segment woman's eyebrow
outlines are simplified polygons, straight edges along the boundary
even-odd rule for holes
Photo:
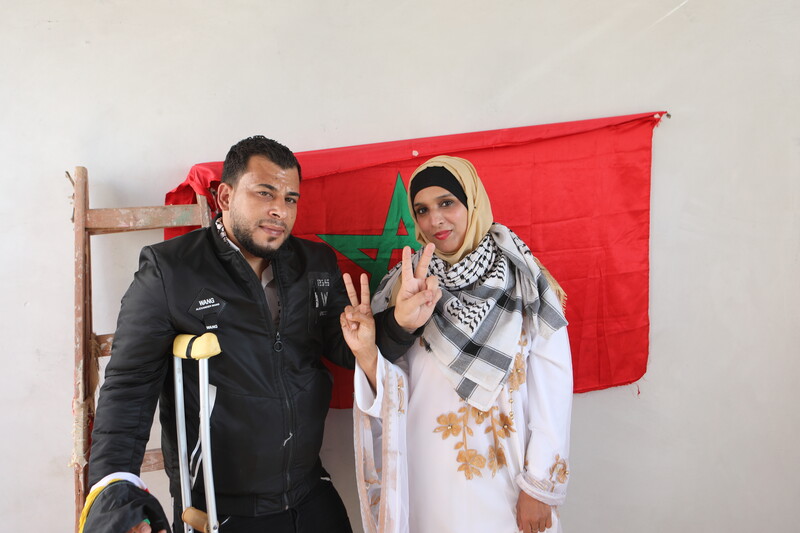
[[[455,198],[455,196],[451,193],[447,193],[441,195],[434,198],[434,200],[439,200],[444,198],[451,197]],[[412,205],[416,206],[424,206],[425,204],[418,202],[417,202]]]

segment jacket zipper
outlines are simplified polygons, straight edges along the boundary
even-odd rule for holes
[[[293,454],[294,428],[294,415],[289,396],[283,370],[283,357],[279,356],[277,361],[278,367],[278,380],[288,421],[287,429],[288,433],[283,448],[289,447],[284,454],[284,474],[285,486],[282,496],[284,510],[289,510],[289,499],[288,495],[291,484],[291,475],[289,471]],[[279,313],[277,329],[275,326],[261,281],[241,254],[237,254],[245,265],[247,270],[251,273],[256,282],[256,287],[261,287],[259,300],[266,311],[265,315],[268,329],[274,336],[273,351],[282,355],[283,344],[280,338],[280,331],[285,313]],[[284,298],[284,289],[279,277],[277,263],[273,259],[270,263],[273,269],[274,278],[277,282],[279,302],[284,302],[283,307],[287,307]]]
[[[292,462],[294,443],[294,435],[295,425],[293,409],[291,403],[288,393],[288,387],[285,380],[285,372],[283,371],[284,361],[283,356],[282,358],[283,344],[280,338],[280,331],[284,318],[285,312],[280,312],[278,319],[278,325],[275,334],[275,341],[273,345],[273,350],[282,356],[278,358],[279,365],[278,380],[280,385],[283,398],[288,419],[288,433],[284,446],[287,449],[284,454],[284,470],[285,488],[283,496],[284,509],[289,509],[289,491],[291,488],[291,481],[290,466]],[[271,263],[274,278],[277,282],[278,294],[278,301],[283,303],[284,311],[287,307],[284,296],[284,292],[277,263],[273,260]]]

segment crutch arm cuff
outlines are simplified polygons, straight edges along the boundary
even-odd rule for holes
[[[218,355],[222,351],[216,334],[208,332],[202,335],[181,334],[175,337],[173,344],[173,355],[180,358],[187,359],[206,359]]]

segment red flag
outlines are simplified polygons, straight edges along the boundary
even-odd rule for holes
[[[495,220],[513,229],[562,285],[569,297],[566,314],[573,357],[575,392],[584,392],[638,381],[646,370],[649,328],[648,305],[649,275],[649,204],[652,131],[664,113],[645,114],[425,138],[298,153],[303,175],[298,217],[293,233],[298,237],[326,242],[337,251],[341,270],[356,275],[366,270],[374,288],[384,273],[399,260],[402,245],[414,245],[413,219],[408,211],[404,188],[415,167],[434,156],[444,154],[466,158],[474,164],[491,200]],[[348,408],[352,406],[352,372],[331,366],[336,382],[332,406]],[[188,179],[212,176],[198,190],[213,183],[213,173],[219,169],[219,163],[195,165]]]

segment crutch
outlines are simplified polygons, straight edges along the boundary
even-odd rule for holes
[[[217,516],[211,454],[209,389],[208,358],[220,354],[221,350],[216,334],[208,332],[202,335],[181,334],[176,337],[173,343],[176,420],[179,458],[182,511],[185,533],[201,532],[206,533],[215,533],[219,531]],[[207,512],[205,513],[192,506],[191,495],[191,477],[189,469],[188,450],[185,420],[185,409],[183,388],[182,359],[194,359],[198,361],[199,400],[199,430],[204,482],[204,487]]]

